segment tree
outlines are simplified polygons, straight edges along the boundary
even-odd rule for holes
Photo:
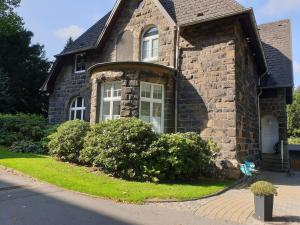
[[[293,100],[293,104],[288,106],[287,112],[288,114],[288,133],[290,137],[300,137],[300,88],[298,88],[298,89],[294,91]]]
[[[70,38],[68,39],[66,44],[64,48],[65,49],[66,49],[71,45],[75,42],[74,41],[72,37],[68,37]]]
[[[7,74],[2,76],[2,85],[5,85],[6,89],[2,95],[1,93],[2,99],[0,102],[0,112],[5,113],[14,113],[18,112],[31,113],[41,113],[46,114],[47,105],[48,105],[47,96],[41,93],[39,90],[48,75],[50,64],[45,57],[44,46],[37,44],[32,45],[31,41],[33,33],[24,29],[21,30],[21,31],[7,35],[0,35],[0,68],[2,68],[2,74]],[[4,97],[7,101],[3,100]]]
[[[17,7],[19,7],[20,3],[21,0],[0,0],[0,34],[2,35],[9,34],[17,32],[21,30],[23,25],[22,18],[15,13],[14,9]]]

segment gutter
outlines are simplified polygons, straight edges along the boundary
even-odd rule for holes
[[[174,121],[175,131],[177,134],[178,130],[178,96],[179,78],[179,70],[178,72],[179,66],[179,51],[180,33],[180,26],[176,26],[176,36],[175,51],[175,55],[174,66],[176,70],[175,87],[175,110]]]
[[[262,146],[261,142],[262,144],[261,129],[261,111],[260,102],[260,98],[263,92],[262,89],[261,85],[261,81],[265,75],[266,76],[268,74],[268,70],[266,70],[259,78],[258,83],[258,87],[260,91],[258,94],[258,115],[259,131],[259,155],[261,160],[262,158],[262,151],[261,146]]]

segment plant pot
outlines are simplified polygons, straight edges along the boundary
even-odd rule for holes
[[[254,195],[255,211],[255,215],[258,220],[265,221],[272,221],[273,213],[273,209],[274,195],[266,196],[260,196]]]

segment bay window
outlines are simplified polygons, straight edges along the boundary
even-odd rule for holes
[[[153,127],[153,130],[158,133],[163,133],[164,129],[164,111],[163,113],[164,105],[164,87],[163,85],[155,84],[151,83],[141,82],[140,104],[140,119],[145,122],[151,123]]]

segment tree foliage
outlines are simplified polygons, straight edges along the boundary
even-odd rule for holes
[[[300,89],[298,88],[299,89],[295,90],[293,98],[293,104],[288,106],[288,111],[287,109],[288,115],[288,132],[290,137],[300,137]]]
[[[68,39],[64,48],[65,49],[66,49],[74,43],[74,41],[72,37],[68,37],[70,38]]]
[[[21,0],[0,0],[0,34],[3,35],[9,35],[9,34],[17,32],[21,30],[23,25],[22,18],[16,14],[17,13],[13,10],[17,7],[19,7]]]
[[[16,33],[12,33],[9,35],[0,35],[0,66],[1,70],[0,77],[0,86],[6,87],[0,93],[0,113],[13,113],[20,112],[29,113],[46,114],[47,108],[47,97],[39,91],[40,88],[48,75],[48,71],[50,67],[50,64],[45,57],[44,47],[39,44],[31,44],[31,40],[33,36],[32,32],[23,29]]]

